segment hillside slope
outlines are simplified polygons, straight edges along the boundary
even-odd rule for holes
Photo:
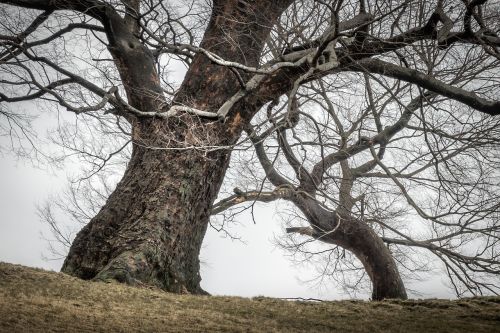
[[[367,302],[361,301],[308,302],[293,302],[268,298],[213,297],[169,294],[162,291],[85,281],[62,274],[0,262],[0,332],[489,332],[500,332],[500,298],[489,297],[451,301],[436,300]]]

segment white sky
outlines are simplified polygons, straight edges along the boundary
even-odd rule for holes
[[[328,285],[322,288],[299,282],[310,279],[312,272],[311,267],[295,267],[285,256],[285,252],[274,245],[273,239],[284,232],[274,210],[274,205],[262,206],[256,212],[256,224],[248,217],[240,217],[241,224],[232,230],[244,238],[245,244],[225,238],[210,228],[205,239],[201,255],[202,265],[202,287],[212,294],[223,295],[315,298],[328,299],[349,298],[333,285]],[[36,214],[36,204],[40,204],[52,194],[56,194],[65,187],[68,170],[49,171],[33,168],[28,161],[15,159],[11,154],[0,155],[0,261],[50,269],[59,271],[63,260],[49,261],[42,259],[44,253],[48,256],[47,241],[42,238],[41,234],[50,235],[49,228],[41,222]],[[406,285],[423,293],[420,297],[430,297],[451,298],[453,294],[442,282],[445,276],[437,275],[430,280]],[[170,74],[175,81],[180,82],[186,70],[173,61]],[[368,294],[358,296],[368,298]],[[0,141],[8,139],[4,137]]]
[[[284,251],[273,244],[274,236],[283,232],[275,215],[273,204],[256,210],[256,225],[247,217],[242,217],[241,225],[233,229],[245,239],[246,244],[228,239],[211,229],[206,236],[201,255],[202,265],[202,286],[210,293],[220,295],[287,297],[296,297],[330,299],[347,298],[350,296],[340,293],[333,284],[320,288],[310,284],[301,283],[300,280],[307,280],[311,275],[312,267],[294,267],[286,257]],[[41,203],[51,194],[55,194],[64,187],[66,176],[64,170],[53,172],[34,168],[24,160],[16,161],[12,156],[3,155],[0,162],[0,261],[20,264],[59,271],[62,261],[47,261],[42,258],[43,253],[48,254],[46,241],[41,237],[41,233],[49,234],[48,227],[40,222],[35,207],[37,203]],[[443,276],[437,275],[431,280],[419,282],[406,286],[425,293],[419,297],[452,298],[453,294],[442,283]]]

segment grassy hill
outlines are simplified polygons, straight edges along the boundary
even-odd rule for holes
[[[311,302],[296,302],[260,297],[251,299],[235,297],[219,297],[180,295],[171,294],[156,290],[84,281],[62,274],[0,262],[0,332],[489,332],[500,332],[500,298],[491,297],[467,299],[457,301],[425,300],[369,302],[359,301]]]

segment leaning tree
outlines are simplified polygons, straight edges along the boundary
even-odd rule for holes
[[[500,197],[498,170],[500,166],[500,119],[476,115],[455,104],[441,103],[437,108],[438,97],[433,93],[421,94],[410,85],[393,80],[392,84],[363,74],[348,73],[328,80],[322,79],[300,88],[290,119],[285,100],[280,105],[270,104],[267,115],[247,127],[249,141],[233,153],[233,168],[228,172],[224,192],[234,192],[214,204],[212,213],[222,218],[211,222],[228,233],[232,221],[247,209],[253,209],[255,202],[272,202],[283,199],[293,205],[279,212],[287,221],[286,231],[293,236],[280,243],[299,262],[315,262],[319,271],[318,280],[333,279],[348,292],[358,293],[365,286],[372,285],[372,299],[387,297],[405,297],[404,278],[411,280],[443,266],[456,295],[498,293],[498,277],[500,266],[498,242],[500,227],[498,220]],[[462,71],[452,71],[452,65],[439,75],[455,76],[454,83],[468,76],[467,72],[483,72],[488,70],[474,62],[467,64],[454,62]],[[438,258],[442,265],[434,265],[428,254]]]
[[[385,275],[383,283],[375,286],[374,298],[407,297],[395,264],[383,242],[391,239],[413,245],[413,239],[379,236],[364,219],[357,218],[353,207],[360,201],[351,194],[354,182],[372,173],[383,173],[394,182],[412,208],[412,200],[401,181],[414,168],[393,170],[381,160],[399,132],[398,143],[412,135],[407,130],[443,131],[443,136],[454,135],[425,121],[434,113],[421,111],[426,107],[445,109],[461,124],[484,116],[485,127],[492,115],[499,114],[498,83],[492,73],[498,68],[498,4],[481,1],[423,3],[419,1],[264,1],[216,0],[212,2],[61,0],[2,0],[1,44],[1,111],[6,129],[23,128],[22,117],[5,104],[37,100],[59,106],[77,115],[79,123],[97,120],[103,132],[121,139],[122,147],[101,160],[107,162],[131,142],[131,154],[123,176],[102,207],[74,239],[62,271],[86,279],[114,279],[125,283],[154,285],[170,291],[201,293],[198,254],[233,149],[243,141],[253,143],[268,180],[284,192],[293,191],[294,202],[314,228],[289,230],[330,241],[351,251],[362,261],[370,276]],[[310,169],[306,158],[298,159],[286,137],[303,116],[313,118],[315,110],[301,109],[305,98],[329,105],[336,90],[343,90],[342,82],[330,83],[347,75],[378,84],[366,97],[366,111],[344,110],[348,126],[333,106],[330,117],[340,119],[334,126],[316,121],[312,142],[321,142],[320,161]],[[276,133],[277,145],[298,178],[296,183],[281,177],[261,145],[270,133]],[[66,146],[93,157],[106,153],[106,141],[86,152],[86,141],[60,130]],[[342,170],[338,208],[323,203],[338,164]],[[188,67],[180,85],[173,85],[169,64],[173,60]],[[451,160],[450,152],[434,157],[434,149],[428,148],[435,161],[416,158],[413,166]],[[362,164],[347,161],[352,155],[372,156]],[[461,55],[466,56],[465,72],[453,65]],[[266,116],[267,131],[257,120],[261,109]],[[417,209],[418,214],[437,223],[435,215]],[[468,70],[467,64],[476,63],[480,71]],[[354,117],[361,112],[367,113],[357,123]],[[399,230],[389,225],[383,227],[397,234]],[[448,184],[444,175],[439,184]],[[408,121],[414,116],[422,122]],[[373,126],[368,125],[367,117],[373,120]]]

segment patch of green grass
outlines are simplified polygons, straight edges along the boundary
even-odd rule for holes
[[[455,301],[437,300],[422,300],[370,302],[365,301],[295,302],[263,297],[254,298],[197,296],[172,294],[161,291],[127,286],[119,284],[84,281],[62,274],[0,262],[0,332],[406,332],[500,332],[500,297],[469,298]]]

